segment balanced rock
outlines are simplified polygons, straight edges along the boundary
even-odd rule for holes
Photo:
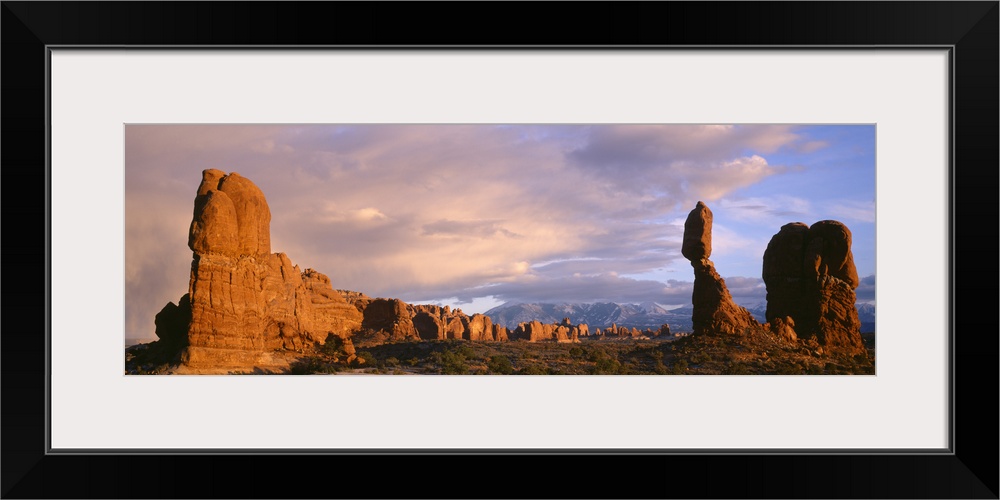
[[[332,288],[328,277],[309,268],[303,273],[284,253],[270,254],[270,212],[262,191],[249,180],[236,173],[227,174],[218,170],[205,170],[195,198],[195,208],[189,234],[189,246],[194,252],[187,297],[190,305],[190,320],[184,332],[186,346],[180,358],[184,365],[191,368],[218,369],[245,369],[272,363],[269,352],[279,348],[300,349],[308,344],[322,344],[330,334],[347,339],[361,324],[362,314]],[[165,309],[161,314],[164,334],[169,338],[176,318],[185,313]]]
[[[743,334],[748,328],[759,325],[750,312],[734,303],[722,277],[716,271],[714,265],[708,258],[711,254],[711,234],[713,215],[711,211],[704,203],[699,201],[686,219],[682,250],[682,254],[691,262],[695,275],[692,299],[693,307],[693,334]]]
[[[829,351],[859,354],[865,352],[860,333],[860,322],[857,311],[855,290],[860,283],[851,250],[852,234],[844,223],[825,219],[808,227],[802,223],[785,224],[772,238],[765,252],[762,274],[767,290],[767,317],[774,331],[787,338],[797,337],[806,340],[814,340]]]
[[[712,212],[703,202],[698,201],[695,208],[689,214],[685,222],[682,246],[682,255],[690,261],[695,261],[709,258],[712,251],[712,233],[713,216]]]

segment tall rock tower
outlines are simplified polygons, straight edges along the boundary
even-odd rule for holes
[[[784,225],[771,239],[764,254],[762,276],[767,288],[767,304],[766,317],[773,327],[793,328],[796,336],[804,339],[815,338],[817,342],[831,350],[853,354],[865,353],[860,333],[860,322],[856,307],[856,289],[860,283],[851,250],[852,234],[843,222],[824,220],[809,226],[799,222]]]
[[[712,251],[712,240],[711,235],[713,219],[712,211],[701,200],[686,218],[681,254],[691,262],[695,276],[692,300],[693,306],[693,334],[743,334],[747,329],[758,324],[750,312],[734,303],[722,277],[716,271],[714,265],[709,259]]]
[[[191,368],[218,369],[250,369],[271,364],[270,352],[280,348],[300,349],[308,343],[323,344],[330,333],[347,339],[361,324],[363,315],[332,288],[328,277],[311,269],[301,270],[283,253],[270,253],[270,211],[263,193],[254,183],[238,174],[209,169],[204,171],[196,195],[188,245],[194,253],[188,291],[177,306],[169,304],[157,316],[157,335],[182,349],[181,363]]]

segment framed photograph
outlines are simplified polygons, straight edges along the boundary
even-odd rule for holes
[[[8,282],[23,284],[35,293],[7,295],[8,317],[43,317],[4,335],[3,496],[300,497],[299,481],[272,485],[246,484],[245,466],[279,469],[294,464],[297,476],[325,477],[332,466],[344,474],[390,468],[399,483],[338,490],[337,496],[451,495],[415,486],[425,480],[427,462],[492,458],[493,470],[521,461],[585,471],[611,459],[648,478],[633,489],[619,477],[587,474],[575,487],[559,480],[530,496],[845,497],[997,498],[995,314],[955,313],[975,296],[997,292],[956,277],[996,275],[991,258],[971,258],[983,241],[996,241],[998,2],[712,4],[682,2],[608,7],[636,25],[607,38],[573,26],[529,46],[511,43],[499,29],[445,26],[433,11],[474,15],[475,5],[4,2],[4,166],[8,166],[10,249],[37,243],[18,265],[33,275]],[[397,231],[375,231],[359,222],[423,220],[423,234],[438,237],[438,251],[457,242],[444,227],[486,232],[517,245],[527,235],[564,234],[541,223],[560,203],[524,205],[517,227],[490,218],[498,209],[468,210],[465,224],[425,208],[436,203],[407,192],[408,186],[451,180],[477,200],[578,197],[581,207],[643,211],[656,201],[644,190],[629,190],[658,173],[655,182],[685,186],[663,196],[710,196],[723,185],[745,187],[779,167],[785,172],[846,169],[845,156],[870,165],[855,181],[834,176],[802,177],[785,194],[762,190],[747,194],[731,214],[795,213],[796,204],[829,207],[827,211],[854,221],[864,251],[856,250],[859,291],[877,309],[876,357],[871,373],[843,377],[836,363],[816,376],[123,376],[122,342],[145,321],[150,331],[162,297],[150,291],[187,291],[189,210],[204,170],[240,172],[278,192],[271,202],[271,252],[287,252],[293,264],[357,282],[415,274],[414,260],[430,265],[428,254],[417,251],[390,254],[410,266],[394,266],[380,246],[416,250]],[[357,158],[306,148],[314,135],[342,137],[341,146],[397,160],[383,178],[362,180]],[[694,175],[673,177],[666,167],[640,171],[634,166],[651,158],[683,167],[692,158],[718,163],[712,182],[698,192]],[[438,169],[458,147],[441,150],[439,134],[479,152],[480,165],[459,170]],[[573,153],[586,176],[508,166]],[[216,477],[211,490],[187,489],[177,471],[232,467],[234,476]],[[313,245],[354,247],[356,258],[317,261]],[[288,166],[306,157],[341,166],[336,177]],[[488,495],[523,497],[524,478],[505,479]],[[689,157],[660,155],[648,134],[679,143]],[[617,286],[621,280],[576,271],[578,286]],[[715,246],[738,248],[742,236],[723,223]],[[524,255],[473,248],[495,267]],[[496,133],[520,137],[524,148],[498,153]],[[722,264],[760,271],[760,252]],[[605,19],[609,11],[583,4],[580,19]],[[440,286],[420,288],[420,297],[445,303]],[[538,13],[537,33],[565,23]],[[586,194],[606,190],[621,201],[602,204]],[[491,298],[526,293],[523,279]],[[406,287],[479,282],[417,280]],[[639,240],[637,231],[603,232],[624,235],[620,247]],[[569,277],[534,274],[552,287]],[[523,19],[514,5],[496,21]],[[456,297],[455,305],[486,299],[484,294]],[[428,273],[460,272],[459,261]],[[695,30],[691,19],[719,19]],[[320,232],[343,228],[345,241]],[[566,235],[582,232],[557,218]],[[435,19],[418,27],[407,22],[418,17]],[[50,481],[62,473],[78,481]]]

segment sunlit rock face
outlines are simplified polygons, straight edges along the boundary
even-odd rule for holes
[[[421,304],[408,307],[412,315],[412,322],[420,340],[432,340],[463,339],[473,341],[495,341],[504,342],[509,340],[507,328],[493,322],[490,317],[480,313],[476,313],[471,316],[466,315],[459,309],[452,310],[447,306],[442,307],[434,305]]]
[[[856,289],[860,283],[851,250],[852,234],[844,223],[831,220],[822,220],[809,227],[802,223],[785,224],[772,238],[765,252],[762,273],[767,289],[767,317],[773,329],[779,328],[783,336],[795,336],[802,339],[813,339],[830,350],[856,354],[865,352],[860,333],[861,326],[856,307]]]
[[[327,276],[312,269],[301,270],[283,253],[270,253],[270,211],[262,191],[248,179],[237,174],[211,169],[204,171],[196,195],[188,245],[194,253],[187,296],[176,306],[170,304],[161,311],[164,335],[183,346],[182,361],[187,367],[245,369],[268,364],[270,357],[266,354],[278,348],[300,349],[309,344],[323,344],[330,333],[346,339],[360,326],[364,316],[333,289]],[[179,324],[188,319],[181,335]]]
[[[392,340],[407,340],[420,338],[406,303],[399,299],[390,299],[378,298],[367,304],[363,311],[364,320],[361,327],[373,330],[380,330],[389,333]]]
[[[711,210],[700,200],[686,219],[681,254],[691,262],[694,272],[694,280],[692,300],[693,308],[693,333],[706,335],[717,334],[744,334],[748,328],[759,325],[750,312],[735,304],[722,277],[716,271],[714,265],[709,259],[712,251],[712,232],[713,215]]]

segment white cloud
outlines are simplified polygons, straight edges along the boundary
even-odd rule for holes
[[[876,219],[875,215],[876,209],[874,200],[867,201],[851,200],[838,200],[829,202],[827,212],[835,219],[845,222],[855,222],[874,223]]]
[[[803,140],[790,126],[402,126],[142,126],[126,128],[126,243],[128,316],[147,324],[169,296],[173,301],[185,292],[191,258],[185,235],[202,169],[211,168],[240,172],[264,191],[272,213],[272,251],[285,251],[294,263],[329,274],[335,287],[359,290],[372,295],[406,298],[460,297],[467,300],[494,284],[504,299],[562,293],[568,297],[639,297],[643,292],[667,295],[664,299],[644,298],[672,304],[672,288],[659,281],[625,278],[684,262],[679,252],[683,218],[698,199],[714,200],[786,170],[768,163],[764,155]],[[721,225],[716,228],[717,253],[739,252],[756,244]],[[144,202],[156,198],[155,207]]]

